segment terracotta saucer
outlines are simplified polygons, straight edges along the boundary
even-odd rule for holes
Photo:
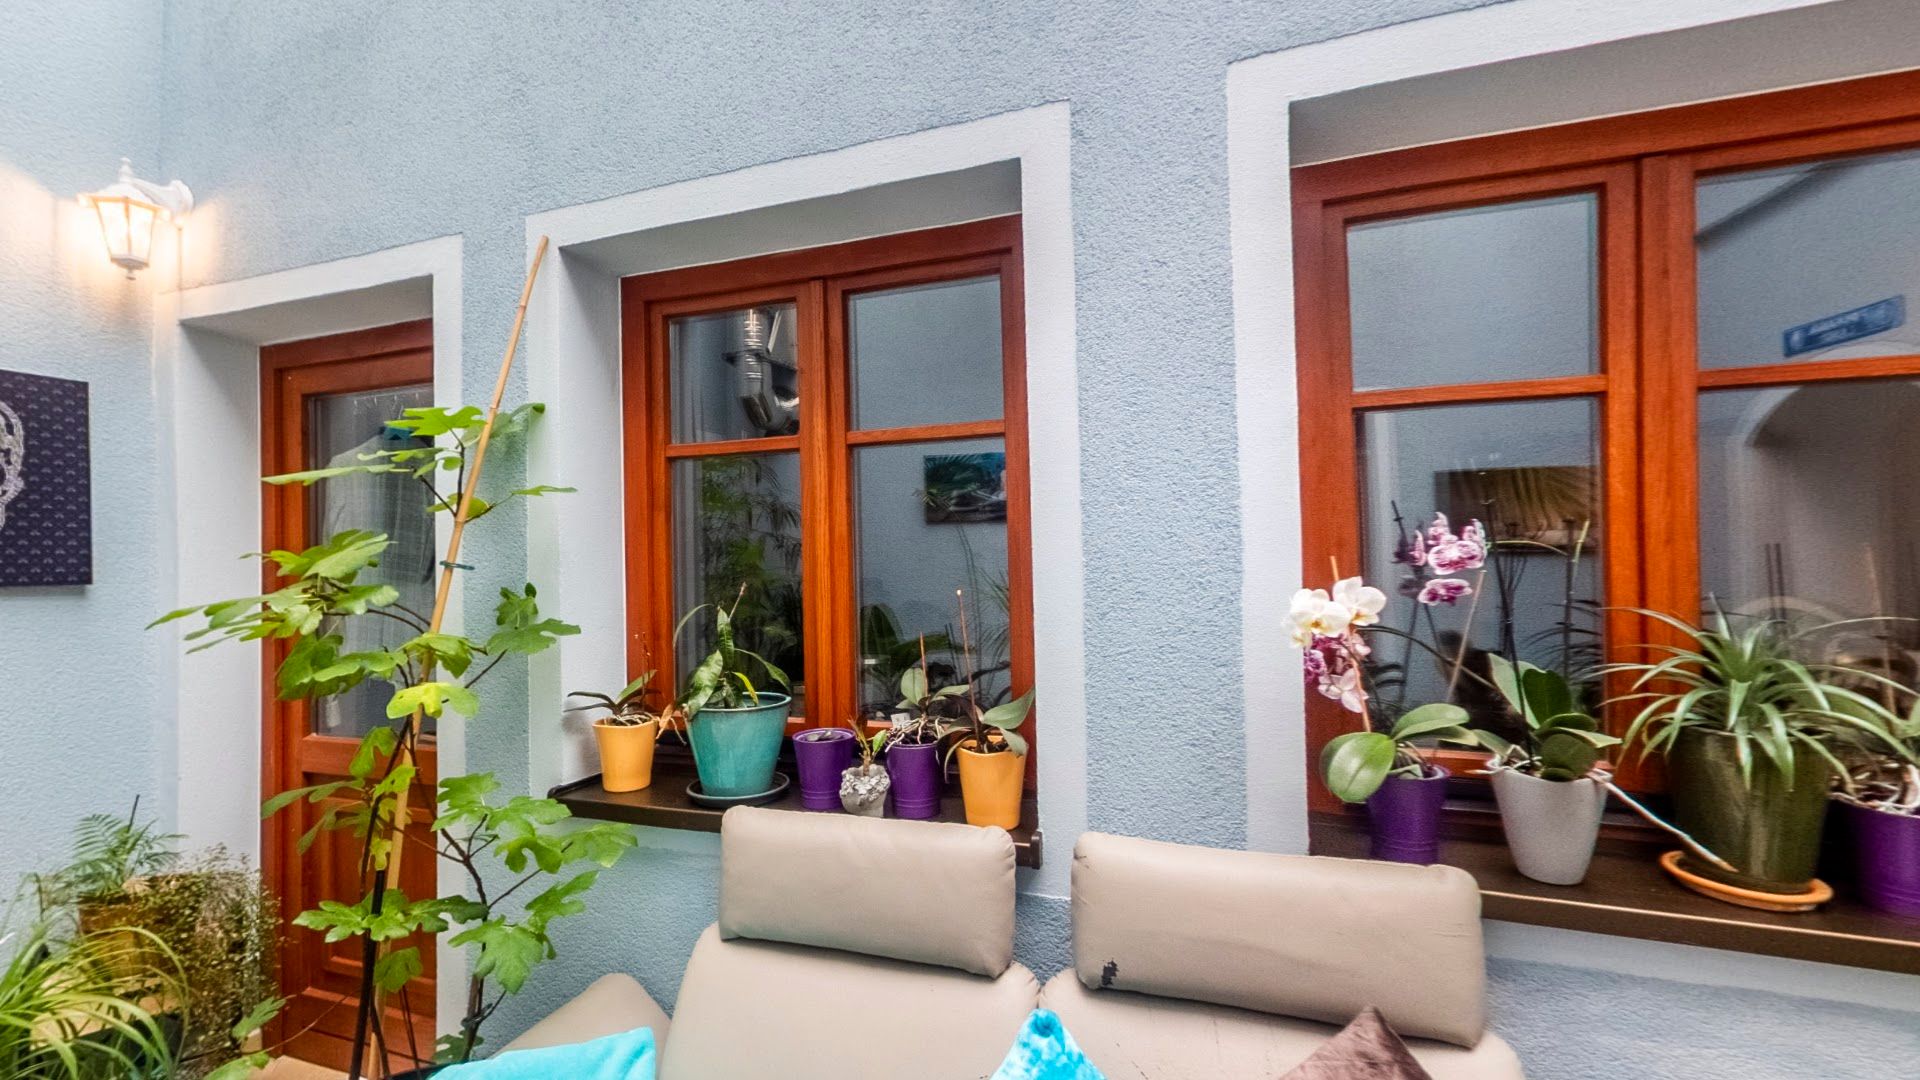
[[[1814,879],[1807,890],[1799,893],[1773,893],[1747,889],[1713,880],[1693,873],[1682,866],[1683,853],[1677,849],[1660,855],[1658,862],[1662,869],[1691,890],[1720,901],[1757,910],[1780,912],[1804,912],[1813,910],[1833,898],[1833,889],[1821,880]]]

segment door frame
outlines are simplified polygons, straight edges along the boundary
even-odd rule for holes
[[[260,434],[261,476],[306,469],[303,403],[313,390],[295,386],[296,375],[338,379],[340,393],[434,383],[433,322],[431,318],[260,347]],[[267,641],[261,647],[260,792],[262,800],[299,784],[314,764],[295,751],[310,738],[310,709],[305,701],[280,701],[275,691],[275,673],[290,643]],[[301,831],[299,814],[284,812],[260,821],[260,862],[262,878],[282,906],[280,925],[284,930],[295,913],[284,906],[314,874],[295,850]],[[298,485],[262,485],[260,535],[263,550],[306,546],[308,488]],[[294,984],[302,975],[295,949],[283,947],[278,953],[276,982],[282,995],[305,989]],[[333,745],[346,740],[330,739],[313,745],[328,770],[344,776],[353,748]],[[422,995],[413,1004],[417,1023],[427,1031],[429,1047],[437,1013],[436,995]],[[438,748],[428,741],[416,751],[422,777],[437,776]],[[263,593],[279,586],[273,565],[262,561],[260,582]],[[268,1031],[268,1044],[286,1043],[291,1036],[278,1019]]]

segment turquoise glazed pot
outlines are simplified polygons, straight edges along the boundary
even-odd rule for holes
[[[690,723],[691,741],[702,792],[710,796],[729,797],[754,795],[772,788],[774,767],[784,740],[791,701],[790,696],[774,693],[760,693],[758,705],[734,708],[706,707],[694,715]]]

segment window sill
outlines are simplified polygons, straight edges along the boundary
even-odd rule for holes
[[[599,774],[552,788],[547,795],[567,807],[574,816],[655,827],[718,833],[723,811],[694,804],[685,791],[696,776],[692,761],[663,747],[655,759],[653,783],[642,791],[610,793],[601,786]],[[1031,791],[1022,798],[1021,823],[1009,833],[1014,845],[1017,865],[1035,868],[1041,866],[1042,834],[1037,825],[1037,806]],[[948,790],[936,821],[964,823],[965,818],[958,791]],[[802,813],[796,781],[778,801],[766,804],[770,808]],[[792,777],[792,762],[783,760],[779,768]]]
[[[1617,851],[1603,840],[1585,883],[1568,887],[1546,885],[1519,875],[1503,842],[1483,839],[1450,838],[1442,842],[1442,862],[1469,871],[1480,884],[1485,918],[1910,974],[1920,974],[1920,922],[1878,912],[1843,893],[1819,910],[1800,914],[1778,914],[1745,909],[1693,894],[1665,876],[1647,853]],[[1366,859],[1369,839],[1356,823],[1334,815],[1315,815],[1311,851],[1318,855]]]

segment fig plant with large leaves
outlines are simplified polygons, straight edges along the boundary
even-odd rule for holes
[[[174,610],[153,624],[196,618],[200,624],[185,635],[195,651],[223,642],[288,641],[274,683],[283,700],[326,698],[372,682],[388,684],[387,725],[375,725],[362,737],[344,779],[278,793],[263,804],[263,818],[305,802],[321,809],[296,846],[303,855],[322,833],[348,833],[360,845],[360,896],[353,901],[327,900],[293,920],[333,942],[359,937],[370,960],[361,985],[363,1000],[397,994],[404,1013],[410,1004],[402,990],[424,967],[415,935],[453,934],[448,943],[473,950],[467,1006],[456,1035],[442,1038],[435,1061],[466,1061],[480,1042],[480,1027],[507,995],[521,991],[534,967],[555,954],[548,928],[555,919],[580,913],[598,868],[611,867],[636,841],[631,829],[606,822],[575,828],[564,805],[524,795],[498,798],[498,781],[489,773],[441,778],[429,843],[396,828],[417,777],[415,746],[423,717],[441,717],[448,709],[473,719],[482,713],[477,686],[503,659],[543,652],[579,628],[541,613],[535,586],[501,587],[491,630],[484,638],[444,632],[434,619],[403,604],[397,590],[370,575],[393,542],[384,534],[351,528],[301,551],[274,550],[262,554],[283,584],[267,593]],[[482,519],[508,502],[571,490],[545,485],[517,488],[488,500],[465,489],[489,420],[479,408],[414,408],[389,424],[416,440],[402,448],[362,455],[358,463],[265,478],[267,483],[309,485],[352,474],[403,474],[426,486],[430,512],[460,514],[464,492],[466,522]],[[396,843],[421,844],[462,871],[468,888],[452,895],[412,899],[386,883]],[[399,642],[389,647],[348,650],[345,624],[362,618],[400,624]],[[535,403],[493,416],[492,440],[524,434],[544,410]],[[371,1021],[376,1050],[403,1053],[408,1041],[385,1039],[378,1010]],[[233,1076],[265,1061],[258,1055],[233,1064]],[[454,478],[456,491],[446,494],[435,481]]]

